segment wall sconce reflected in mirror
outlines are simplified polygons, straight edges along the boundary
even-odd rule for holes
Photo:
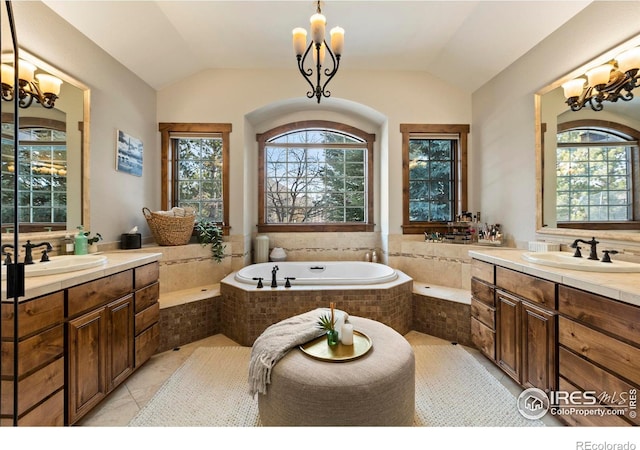
[[[636,47],[622,53],[612,61],[589,70],[585,73],[586,79],[581,77],[568,81],[562,85],[566,102],[570,107],[572,111],[578,111],[588,104],[595,112],[603,109],[602,101],[615,102],[619,100],[628,101],[634,98],[632,90],[640,85],[640,47]]]
[[[44,73],[34,74],[38,67],[24,60],[19,60],[18,65],[18,103],[21,108],[28,108],[32,103],[34,99],[45,108],[50,109],[54,107],[55,102],[60,94],[61,80],[49,74]],[[2,100],[13,101],[15,93],[14,85],[15,79],[15,72],[13,67],[7,64],[0,64],[1,89]]]

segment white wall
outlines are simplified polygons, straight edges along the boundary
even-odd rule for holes
[[[155,117],[156,105],[156,92],[40,2],[29,1],[25,2],[12,2],[19,45],[24,49],[83,83],[91,88],[91,122],[90,131],[91,165],[90,174],[91,230],[102,234],[106,242],[119,241],[121,233],[128,231],[134,225],[138,225],[146,235],[150,234],[141,210],[144,205],[156,210],[160,205],[160,157],[157,143],[158,135]],[[144,141],[144,167],[142,178],[115,171],[116,129],[120,129]]]
[[[496,77],[473,94],[471,171],[470,190],[471,204],[476,205],[483,213],[483,220],[501,221],[517,245],[521,245],[535,239],[536,199],[534,120],[534,93],[605,52],[640,33],[640,2],[616,2],[602,1],[592,3],[573,19]]]

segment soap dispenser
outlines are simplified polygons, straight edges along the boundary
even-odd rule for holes
[[[84,234],[83,225],[77,227],[79,231],[75,238],[74,251],[75,255],[84,255],[88,254],[88,237]]]
[[[67,255],[70,255],[74,254],[74,241],[71,237],[70,234],[66,234],[64,239],[63,242],[63,253]]]

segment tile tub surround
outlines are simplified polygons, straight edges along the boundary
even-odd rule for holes
[[[220,288],[222,305],[220,315],[220,332],[242,345],[251,346],[257,337],[269,326],[286,318],[320,307],[328,307],[331,302],[335,302],[337,309],[343,309],[352,315],[368,318],[384,323],[404,335],[412,329],[412,290],[413,280],[403,273],[398,271],[398,277],[395,281],[374,286],[324,286],[320,288],[312,286],[300,286],[271,288],[267,286],[261,289],[235,282],[232,274],[221,281]]]
[[[159,320],[160,330],[159,347],[157,352],[163,352],[219,333],[221,301],[219,294],[202,299],[163,308],[161,306]]]
[[[420,283],[414,281],[413,292],[413,330],[424,333],[464,345],[472,346],[470,321],[471,311],[470,305],[471,301],[470,291]]]

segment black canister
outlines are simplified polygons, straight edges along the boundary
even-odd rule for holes
[[[126,233],[121,235],[121,249],[141,249],[141,233]]]

